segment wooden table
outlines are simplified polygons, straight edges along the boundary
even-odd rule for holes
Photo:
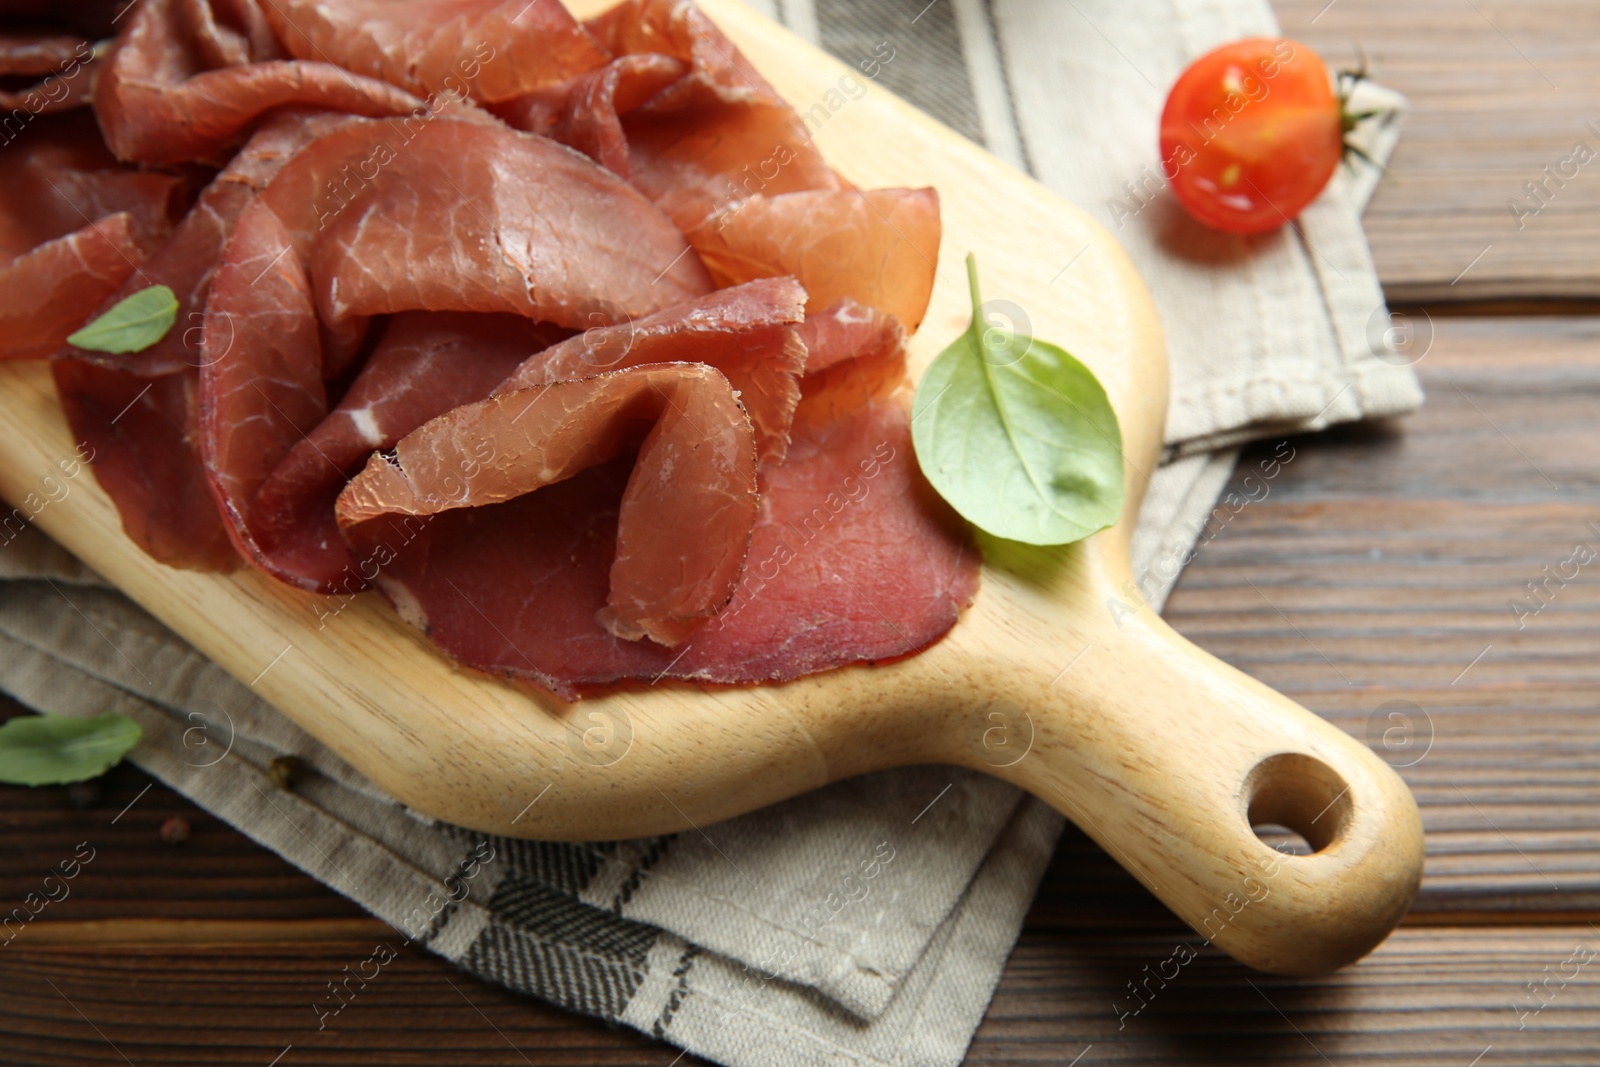
[[[1600,559],[1544,589],[1540,611],[1518,617],[1509,606],[1583,544],[1600,547],[1600,330],[1600,270],[1600,161],[1566,184],[1522,228],[1506,203],[1581,140],[1600,149],[1600,6],[1586,0],[1277,0],[1284,29],[1342,62],[1362,43],[1379,79],[1409,94],[1417,110],[1366,221],[1387,291],[1432,345],[1417,365],[1430,400],[1417,416],[1303,439],[1268,497],[1245,508],[1202,547],[1166,612],[1189,637],[1380,747],[1402,770],[1423,807],[1430,853],[1423,893],[1407,923],[1366,962],[1325,980],[1263,977],[1206,950],[1136,1016],[1116,1015],[1133,1004],[1125,988],[1192,936],[1084,836],[1069,829],[967,1062],[994,1063],[1600,1065]],[[677,1050],[479,983],[425,953],[407,950],[337,1033],[317,1033],[308,1004],[322,985],[388,929],[134,769],[122,767],[90,808],[72,808],[65,789],[0,789],[0,901],[19,901],[82,840],[99,850],[89,874],[0,955],[0,1064],[354,1064],[675,1064]],[[162,845],[157,828],[175,814],[194,826],[187,844]]]

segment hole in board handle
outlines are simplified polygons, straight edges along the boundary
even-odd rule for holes
[[[1246,781],[1247,821],[1266,844],[1300,855],[1321,852],[1339,840],[1347,824],[1352,808],[1348,784],[1329,766],[1316,758],[1297,753],[1280,753],[1263,759],[1250,773]],[[1305,844],[1300,848],[1294,848],[1296,835]]]

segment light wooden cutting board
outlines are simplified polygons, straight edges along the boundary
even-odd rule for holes
[[[1037,336],[1060,344],[1096,371],[1122,421],[1130,506],[1119,526],[1067,551],[988,544],[980,597],[947,638],[926,653],[892,665],[842,669],[782,686],[717,689],[670,683],[570,705],[452,665],[371,593],[319,626],[320,600],[250,571],[222,577],[165,569],[123,537],[115,508],[86,474],[37,516],[38,526],[400,801],[442,819],[496,833],[571,840],[629,837],[707,825],[845,777],[895,765],[940,761],[984,768],[1024,786],[1071,816],[1186,920],[1240,959],[1270,970],[1305,973],[1333,968],[1368,951],[1405,912],[1420,876],[1421,834],[1414,802],[1390,769],[1340,731],[1179,639],[1139,602],[1128,581],[1127,540],[1145,483],[1159,456],[1169,384],[1156,310],[1115,241],[1077,209],[844,66],[731,0],[704,0],[702,5],[801,113],[843,100],[815,132],[830,162],[858,187],[934,185],[942,195],[944,236],[931,308],[911,347],[915,375],[970,319],[962,259],[977,252],[986,297],[1019,304]],[[0,496],[19,504],[74,448],[44,364],[0,366]],[[1252,834],[1250,821],[1287,823],[1321,849],[1314,856],[1285,859]],[[859,100],[849,96],[848,73],[870,87]]]

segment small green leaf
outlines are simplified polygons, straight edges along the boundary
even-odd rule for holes
[[[165,285],[154,285],[131,295],[68,337],[68,343],[86,350],[119,354],[141,351],[155,344],[165,336],[175,321],[179,306],[173,291]]]
[[[1036,545],[1059,545],[1079,540],[1118,521],[1125,496],[1121,433],[1116,415],[1093,372],[1061,348],[1029,337],[1021,309],[1003,302],[984,304],[979,293],[975,258],[969,254],[967,262],[974,313],[971,326],[934,360],[917,389],[912,422],[913,443],[921,468],[935,489],[968,521],[995,536]],[[988,321],[990,317],[1011,319],[1001,326]]]
[[[0,782],[32,786],[72,783],[96,777],[118,763],[140,740],[142,729],[131,718],[115,713],[104,713],[91,719],[53,714],[16,717],[0,726]]]

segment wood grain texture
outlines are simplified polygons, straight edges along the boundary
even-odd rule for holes
[[[936,290],[909,360],[914,377],[973,314],[958,264],[971,249],[983,260],[988,291],[1026,307],[1036,333],[1061,344],[1094,370],[1119,416],[1130,501],[1116,527],[1062,550],[986,543],[983,587],[952,631],[924,653],[892,663],[835,670],[780,686],[719,688],[665,685],[616,690],[583,702],[583,714],[627,722],[631,744],[618,759],[588,761],[567,756],[572,705],[456,668],[370,594],[323,625],[311,597],[257,573],[222,576],[173,571],[152,562],[125,537],[106,496],[86,481],[36,517],[40,527],[394,797],[437,818],[493,833],[587,841],[681,830],[730,817],[864,771],[912,763],[957,762],[1000,773],[1068,814],[1179,914],[1237,957],[1273,973],[1325,972],[1365,955],[1406,912],[1421,876],[1422,834],[1414,800],[1386,764],[1303,708],[1188,644],[1130,592],[1127,544],[1145,482],[1160,453],[1167,394],[1166,358],[1152,301],[1118,244],[1084,213],[885,92],[855,100],[815,132],[821,148],[858,187],[931,185],[939,190],[944,234]],[[0,367],[0,494],[17,503],[73,448],[43,366]],[[805,110],[849,70],[732,0],[703,6],[787,98]],[[1035,738],[1026,760],[995,768],[973,730],[995,708],[1028,709]],[[1290,824],[1315,841],[1316,855],[1284,859],[1251,833],[1250,819]],[[1070,248],[1085,267],[1064,278],[1055,266]],[[1088,649],[1063,685],[1063,662]]]
[[[1319,980],[1264,977],[1191,940],[1192,959],[1176,936],[1072,937],[1037,930],[1024,934],[968,1052],[966,1064],[1320,1065],[1467,1067],[1475,1061],[1592,1067],[1600,1033],[1600,936],[1589,926],[1537,929],[1401,930],[1358,968]],[[459,1063],[492,1065],[696,1064],[700,1061],[630,1032],[612,1030],[463,977],[442,962],[405,948],[341,1013],[335,1026],[319,1032],[310,1006],[331,974],[371,953],[371,940],[272,945],[32,949],[8,953],[0,968],[0,996],[7,1005],[0,1064],[46,1067],[133,1063],[143,1067],[196,1063],[266,1065],[279,1055],[285,1067]]]
[[[1285,33],[1310,43],[1337,69],[1357,66],[1357,47],[1364,48],[1376,79],[1408,95],[1413,107],[1389,171],[1365,214],[1365,226],[1379,273],[1391,301],[1580,297],[1600,296],[1600,259],[1593,250],[1600,233],[1600,158],[1569,166],[1567,179],[1551,181],[1537,199],[1525,189],[1525,182],[1546,182],[1546,164],[1556,171],[1579,142],[1600,154],[1600,7],[1582,0],[1526,0],[1464,3],[1457,0],[1277,0],[1273,5]],[[1519,218],[1507,205],[1514,199],[1539,211]]]

